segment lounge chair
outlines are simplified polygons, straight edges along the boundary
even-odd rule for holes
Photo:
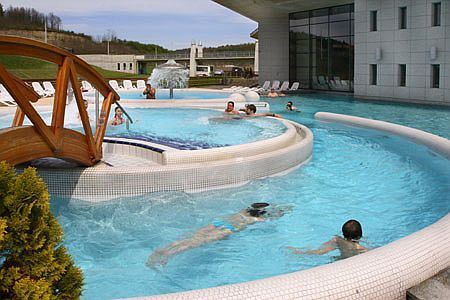
[[[0,86],[0,104],[2,104],[6,106],[16,106],[17,104],[15,101],[6,89],[1,83]]]
[[[45,81],[43,82],[44,90],[49,96],[53,96],[55,93],[56,92],[52,84],[48,81]]]
[[[261,86],[263,87],[256,88],[256,90],[254,91],[259,92],[265,92],[269,90],[270,86],[270,81],[265,81],[263,85]]]
[[[123,85],[124,89],[130,90],[131,89],[135,89],[135,88],[132,84],[131,80],[123,80]]]
[[[280,81],[279,80],[275,80],[274,82],[273,80],[273,83],[270,89],[274,89],[275,90],[279,89],[280,85]]]
[[[117,81],[115,80],[109,80],[109,83],[112,88],[117,91],[118,90],[122,89],[121,85],[120,87]]]
[[[43,89],[43,88],[39,82],[32,82],[32,86],[35,91],[38,95],[42,97],[46,97],[50,95]]]
[[[87,91],[90,92],[94,90],[93,86],[89,83],[91,82],[85,81],[83,79],[82,83],[82,87],[83,91]]]
[[[318,79],[319,85],[321,88],[328,89],[330,88],[328,83],[324,76],[318,76]]]
[[[289,86],[289,81],[284,81],[279,89],[276,90],[279,92],[280,92],[288,90]]]
[[[294,91],[298,90],[299,86],[299,82],[294,82],[290,88],[289,87],[289,91]]]
[[[142,90],[146,88],[146,85],[144,80],[137,80],[137,89]]]

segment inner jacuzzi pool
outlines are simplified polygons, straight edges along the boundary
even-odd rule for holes
[[[210,91],[191,89],[174,89],[173,98],[174,99],[170,99],[169,90],[167,89],[157,89],[156,96],[156,100],[178,100],[201,99],[203,100],[208,99],[228,99],[231,94],[230,92],[220,91]],[[122,100],[147,100],[143,94],[141,90],[119,90],[118,93]],[[94,93],[84,93],[84,97],[92,98],[94,97]]]
[[[277,120],[268,118],[233,118],[233,116],[224,116],[223,112],[219,111],[200,109],[162,109],[146,108],[136,109],[126,109],[128,113],[132,116],[134,123],[129,125],[129,130],[124,125],[118,126],[109,126],[106,133],[107,137],[124,137],[154,142],[179,149],[205,149],[242,144],[266,139],[281,135],[287,128],[283,123]]]

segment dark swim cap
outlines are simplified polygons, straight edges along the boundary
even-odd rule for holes
[[[259,202],[258,203],[254,203],[250,205],[252,206],[248,208],[247,211],[252,217],[259,217],[264,214],[266,213],[265,207],[269,206],[269,203]]]

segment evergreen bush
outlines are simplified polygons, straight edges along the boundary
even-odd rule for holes
[[[71,257],[62,244],[62,229],[50,210],[49,195],[45,184],[37,175],[34,168],[27,168],[21,175],[16,175],[13,168],[0,161],[0,299],[78,299],[82,291],[83,278],[81,270],[75,266]]]

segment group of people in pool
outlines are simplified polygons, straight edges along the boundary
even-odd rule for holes
[[[196,231],[191,237],[174,242],[164,247],[155,250],[148,259],[147,266],[151,267],[164,266],[168,261],[170,257],[193,248],[199,247],[205,244],[224,239],[235,233],[240,231],[255,223],[282,217],[286,213],[293,209],[289,206],[284,207],[262,202],[252,203],[248,208],[242,210],[238,213],[230,216],[222,220],[218,220]],[[294,254],[325,254],[338,249],[341,255],[336,258],[343,259],[368,251],[368,249],[360,244],[362,236],[362,228],[360,223],[356,220],[349,220],[343,224],[342,229],[343,237],[339,236],[335,236],[330,240],[322,244],[319,248],[311,250],[303,250],[302,248],[288,247],[289,251]]]
[[[227,101],[227,106],[224,110],[225,114],[234,115],[241,115],[241,112],[245,112],[245,116],[251,117],[266,116],[281,118],[282,118],[282,116],[278,114],[272,113],[256,113],[257,109],[255,105],[253,104],[246,104],[244,109],[236,110],[235,107],[235,103],[232,101]],[[289,100],[286,106],[286,110],[291,111],[299,111],[297,107],[293,106],[293,102]]]

